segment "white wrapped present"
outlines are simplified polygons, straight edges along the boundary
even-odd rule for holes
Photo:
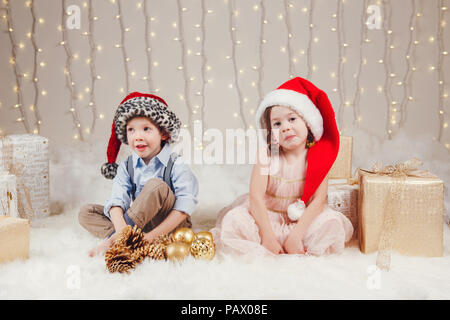
[[[6,172],[0,172],[0,216],[5,216],[18,217],[17,196],[17,186],[16,177]]]
[[[0,170],[3,169],[16,176],[17,190],[17,204],[19,217],[29,219],[45,217],[50,214],[49,205],[49,167],[48,144],[48,139],[41,136],[29,134],[22,134],[18,135],[10,135],[0,138]]]
[[[358,228],[358,196],[359,188],[358,184],[349,184],[340,180],[334,179],[329,179],[328,196],[328,203],[329,207],[336,211],[340,212],[346,216],[351,222],[353,226],[355,231],[352,236],[356,237]]]

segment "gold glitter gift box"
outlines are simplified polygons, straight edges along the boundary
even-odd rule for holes
[[[359,170],[358,219],[358,235],[361,252],[366,253],[389,251],[394,251],[404,255],[434,257],[443,256],[443,224],[444,202],[444,188],[443,181],[426,171],[413,169],[404,171],[406,162],[400,165],[386,167],[381,170],[375,170],[371,171]],[[403,171],[402,175],[397,173]]]
[[[351,177],[352,173],[352,159],[353,141],[353,137],[349,136],[340,136],[340,140],[339,151],[338,155],[333,165],[328,174],[329,179],[347,179]]]
[[[4,216],[0,216],[0,263],[12,261],[18,259],[26,260],[29,256],[30,228],[29,220],[19,218]]]

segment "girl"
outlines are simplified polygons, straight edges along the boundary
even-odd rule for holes
[[[253,168],[250,184],[250,193],[240,197],[233,203],[219,212],[216,227],[211,230],[219,251],[234,253],[264,255],[291,254],[306,254],[319,255],[342,252],[346,242],[350,240],[353,233],[352,223],[342,214],[328,207],[327,200],[328,180],[326,176],[336,159],[339,147],[339,137],[334,112],[325,93],[306,80],[298,77],[288,81],[267,95],[261,103],[256,113],[257,127],[267,134],[263,137],[267,144]]]

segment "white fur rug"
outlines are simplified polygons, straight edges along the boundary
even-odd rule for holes
[[[450,299],[450,230],[447,223],[444,227],[444,257],[434,258],[407,257],[393,254],[390,272],[373,270],[377,253],[365,255],[360,252],[356,243],[351,243],[342,254],[319,257],[292,257],[262,258],[251,260],[246,258],[217,255],[213,261],[200,261],[190,258],[179,264],[168,262],[146,260],[129,274],[110,274],[106,269],[103,257],[90,258],[86,252],[101,241],[88,234],[78,223],[78,209],[82,204],[91,202],[103,204],[109,196],[111,183],[100,175],[100,167],[105,158],[104,153],[105,148],[81,145],[72,148],[66,146],[62,148],[52,147],[50,164],[52,215],[42,220],[33,222],[30,237],[30,258],[25,261],[17,261],[0,265],[0,299]],[[240,194],[247,192],[251,166],[247,165],[236,168],[229,166],[215,166],[193,167],[200,182],[199,205],[193,217],[194,231],[207,230],[214,226],[216,213]],[[443,179],[446,184],[450,183],[450,168],[447,152],[429,152],[430,144],[425,142],[422,149],[416,146],[413,154],[424,160],[426,167]],[[376,146],[372,143],[370,153],[364,156],[368,144],[360,145],[355,141],[354,158],[357,166],[367,166],[373,163],[371,154],[384,154],[392,156],[392,152],[405,144],[400,140]],[[447,191],[445,197],[447,208],[449,203]],[[393,159],[376,158],[387,162]],[[410,158],[406,150],[405,157]]]
[[[393,255],[391,270],[378,272],[372,269],[376,259],[376,254],[363,255],[355,243],[347,248],[343,254],[320,257],[294,257],[262,258],[255,260],[247,260],[243,257],[218,256],[212,261],[199,261],[190,257],[182,263],[146,260],[129,274],[111,274],[107,271],[102,257],[88,258],[87,251],[99,241],[90,235],[77,224],[76,210],[68,210],[62,214],[49,217],[32,228],[30,258],[24,262],[18,261],[0,266],[0,299],[450,299],[450,255],[449,228],[445,226],[445,252],[443,258],[422,258]],[[205,221],[203,216],[193,222]]]

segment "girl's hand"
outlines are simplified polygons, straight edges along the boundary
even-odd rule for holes
[[[303,244],[303,238],[302,234],[293,229],[289,234],[285,241],[283,245],[284,250],[288,253],[291,254],[304,254],[307,252],[306,251]]]
[[[261,243],[266,249],[275,254],[280,254],[285,253],[283,247],[273,235],[271,236],[265,235],[267,236],[262,236],[262,241]]]

